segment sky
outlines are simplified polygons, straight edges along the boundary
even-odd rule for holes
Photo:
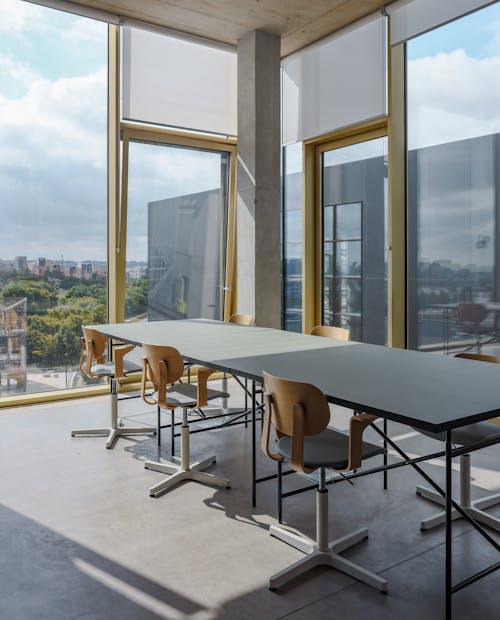
[[[96,21],[82,18],[18,0],[0,0],[2,11],[0,26],[0,216],[0,258],[7,259],[17,255],[78,260],[106,258],[106,102],[107,25]],[[492,6],[418,38],[408,43],[409,147],[416,148],[454,141],[500,131],[500,2]],[[211,189],[219,183],[220,158],[162,146],[146,145],[131,152],[128,260],[145,260],[146,205],[148,201]],[[300,154],[291,148],[288,159],[290,170],[300,163]]]
[[[16,256],[41,257],[69,260],[106,259],[107,198],[106,182],[107,72],[107,24],[17,0],[0,0],[2,15],[0,22],[0,217],[0,259],[11,259]],[[210,156],[183,149],[147,145],[131,150],[130,171],[130,208],[127,260],[148,260],[144,237],[147,225],[147,202],[215,188],[220,184],[220,155]]]

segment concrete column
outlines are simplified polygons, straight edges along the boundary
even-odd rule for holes
[[[255,315],[257,326],[281,327],[280,256],[280,37],[257,29],[238,40],[238,124],[237,205],[237,281],[238,311]]]

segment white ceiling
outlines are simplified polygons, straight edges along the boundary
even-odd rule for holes
[[[76,0],[79,4],[102,9],[116,14],[221,42],[236,45],[238,39],[252,30],[259,29],[281,35],[281,55],[285,56],[389,4],[391,0],[141,0]]]

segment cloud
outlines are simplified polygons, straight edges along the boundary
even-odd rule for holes
[[[16,62],[9,56],[5,54],[0,54],[0,72],[4,74],[4,76],[9,78],[26,88],[33,83],[33,81],[40,76],[35,71],[24,63]]]
[[[56,257],[62,253],[68,259],[106,258],[106,68],[85,76],[50,80],[9,59],[4,63],[11,75],[18,76],[27,87],[26,93],[15,99],[0,96],[0,192],[2,196],[2,209],[8,213],[8,225],[0,228],[1,258],[11,258],[16,255]],[[147,260],[147,202],[212,189],[220,183],[220,155],[148,144],[131,143],[130,162],[128,259]]]
[[[2,212],[8,216],[0,230],[1,258],[10,258],[17,255],[57,257],[62,253],[67,259],[106,258],[106,222],[107,216],[106,195],[107,159],[106,136],[107,108],[107,73],[105,67],[91,74],[72,78],[48,79],[22,64],[2,56],[0,64],[12,78],[22,81],[25,86],[24,93],[15,99],[0,95],[0,191],[2,198]]]
[[[462,48],[449,53],[440,53],[433,57],[422,58],[408,62],[408,143],[410,149],[439,144],[500,132],[500,55],[484,58],[470,58]]]
[[[19,0],[2,0],[2,18],[0,21],[0,31],[9,32],[24,32],[30,30],[43,30],[47,29],[46,12],[42,7],[26,2]]]

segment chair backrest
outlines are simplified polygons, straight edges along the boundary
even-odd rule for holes
[[[456,305],[455,310],[455,314],[456,320],[459,325],[463,325],[465,323],[471,323],[477,326],[486,318],[489,313],[488,309],[484,305],[475,303],[465,302]]]
[[[164,391],[168,385],[176,382],[182,377],[184,370],[184,362],[178,350],[172,347],[146,344],[142,344],[143,354],[143,388],[145,389],[148,380],[153,384],[154,390],[159,392],[158,400],[164,400],[165,394],[160,393]]]
[[[264,384],[266,399],[270,407],[271,422],[279,435],[293,436],[294,430],[294,408],[303,409],[302,435],[307,436],[319,434],[326,428],[330,420],[330,411],[324,394],[317,388],[311,384],[282,379],[263,372]]]
[[[95,363],[101,364],[105,362],[105,354],[108,338],[98,331],[82,326],[83,336],[81,340],[82,346],[81,345],[80,368],[81,372],[90,377],[94,378],[91,372],[92,365]],[[85,357],[85,365],[83,361]]]
[[[255,322],[254,316],[246,314],[238,313],[230,315],[229,322],[242,325],[250,326],[254,326]]]
[[[327,337],[339,340],[349,341],[350,337],[350,331],[347,329],[338,327],[330,326],[319,325],[312,328],[310,335]]]
[[[500,358],[495,356],[489,355],[478,354],[470,353],[460,353],[455,355],[455,357],[460,358],[493,363],[500,363]]]

